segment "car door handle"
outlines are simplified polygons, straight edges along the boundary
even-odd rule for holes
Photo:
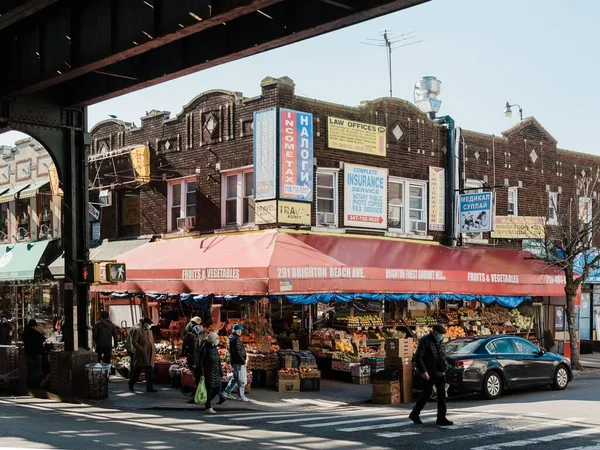
[[[505,358],[501,356],[498,356],[497,359],[500,359],[498,360],[503,359]]]

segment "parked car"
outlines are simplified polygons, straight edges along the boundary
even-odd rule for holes
[[[447,376],[450,391],[458,393],[479,392],[487,399],[496,399],[507,389],[551,386],[557,390],[566,389],[573,376],[570,360],[560,355],[547,352],[521,337],[509,335],[496,335],[492,336],[460,338],[446,343],[446,359],[449,366]]]

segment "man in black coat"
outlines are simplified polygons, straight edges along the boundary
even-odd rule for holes
[[[246,364],[247,356],[243,342],[241,340],[241,335],[244,329],[241,324],[235,324],[233,327],[232,333],[229,337],[229,351],[231,364],[233,373],[233,377],[224,391],[224,397],[230,399],[236,399],[231,394],[237,384],[239,396],[238,399],[243,402],[249,402],[249,399],[245,395],[245,386],[247,382]]]
[[[11,324],[8,321],[6,315],[2,314],[0,317],[0,345],[10,345],[12,341],[12,335],[13,333]]]
[[[414,407],[409,417],[415,424],[422,424],[420,414],[432,394],[435,385],[437,393],[437,425],[446,426],[454,425],[446,417],[447,409],[445,396],[446,372],[445,347],[442,341],[446,332],[445,326],[437,324],[432,327],[431,332],[420,340],[414,358],[416,366],[417,375],[424,379],[424,388],[422,393]]]
[[[45,338],[37,328],[38,325],[35,319],[30,319],[23,333],[22,339],[24,344],[24,352],[27,359],[27,386],[31,388],[38,388],[43,374],[42,371],[42,358],[44,351]]]

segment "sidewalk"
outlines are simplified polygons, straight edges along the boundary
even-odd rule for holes
[[[580,356],[580,360],[585,370],[586,369],[600,369],[600,353],[592,353],[594,354],[590,354],[582,355]]]
[[[304,392],[282,393],[277,392],[272,388],[260,388],[254,389],[247,395],[250,401],[246,403],[234,400],[228,400],[224,404],[216,406],[217,398],[213,401],[216,409],[228,411],[243,410],[276,411],[281,410],[333,408],[356,404],[364,403],[371,399],[371,385],[357,385],[348,383],[321,379],[321,392]],[[102,407],[120,409],[153,410],[204,410],[204,405],[187,404],[188,399],[181,394],[180,390],[164,385],[156,385],[157,393],[146,393],[144,383],[137,383],[135,392],[129,392],[127,380],[118,376],[111,376],[109,384],[109,398],[105,400],[85,400],[84,402]]]

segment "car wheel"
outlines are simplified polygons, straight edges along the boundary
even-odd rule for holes
[[[569,376],[567,368],[563,365],[559,365],[556,370],[554,375],[553,386],[552,384],[553,389],[558,390],[564,390],[568,386],[569,380]]]
[[[503,383],[501,377],[497,372],[491,372],[487,374],[484,380],[482,394],[485,398],[490,399],[494,399],[500,396],[502,392],[503,387]]]

